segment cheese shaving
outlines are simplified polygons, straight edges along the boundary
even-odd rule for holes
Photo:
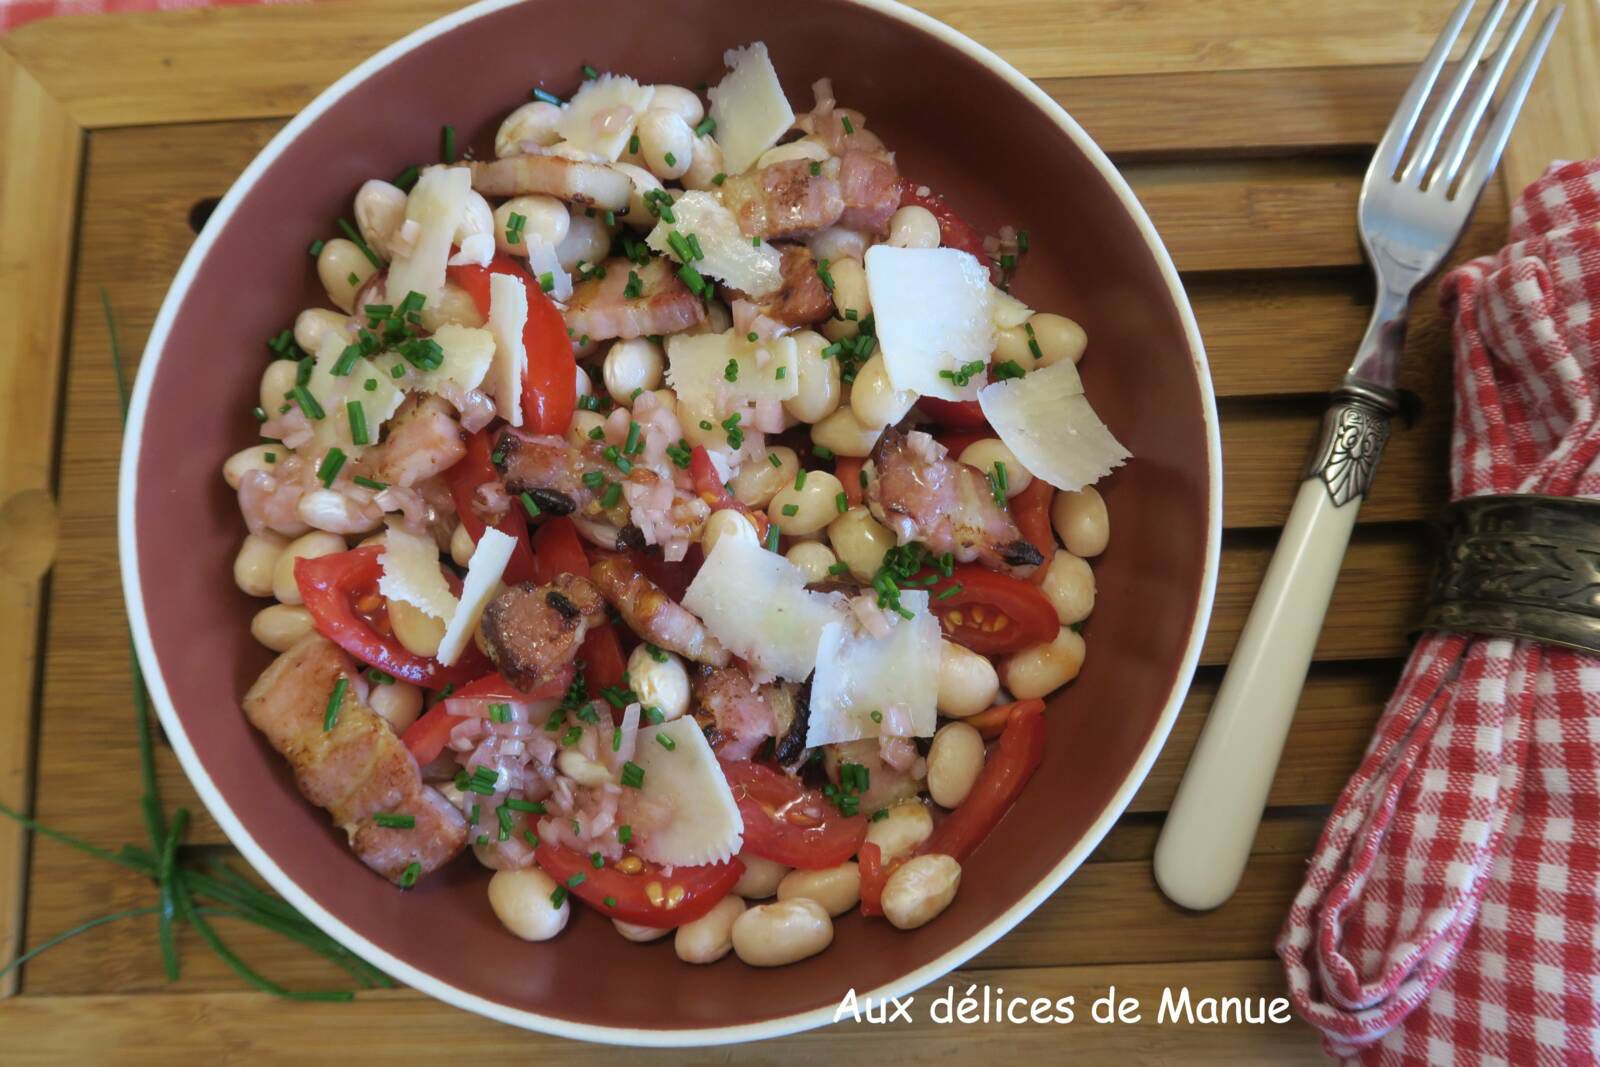
[[[889,634],[878,639],[859,631],[852,619],[830,622],[821,632],[810,696],[810,714],[806,743],[808,747],[878,737],[882,731],[883,710],[897,704],[908,711],[913,736],[928,737],[934,733],[942,635],[937,619],[927,610],[929,598],[925,591],[901,590],[900,605],[914,613],[910,620],[891,613]]]
[[[454,665],[471,639],[483,611],[496,594],[502,577],[517,542],[514,538],[488,526],[480,537],[470,561],[458,605],[450,618],[435,657],[444,666]]]
[[[714,753],[694,719],[688,716],[638,730],[633,762],[644,771],[637,798],[642,809],[665,813],[659,824],[640,836],[634,850],[644,858],[662,865],[689,866],[724,862],[736,855],[742,846],[744,825],[737,804]]]
[[[577,93],[564,105],[556,129],[565,140],[566,147],[612,162],[616,161],[633,134],[639,118],[650,105],[654,92],[653,87],[641,85],[630,77],[606,74],[596,79],[585,81]]]
[[[683,605],[698,616],[719,641],[762,673],[802,682],[815,666],[822,628],[839,617],[840,595],[808,591],[805,574],[791,562],[753,542],[733,537],[719,538],[685,594]]]
[[[381,573],[378,591],[389,600],[404,602],[437,619],[448,620],[455,614],[459,602],[450,589],[441,569],[439,551],[432,537],[410,534],[392,519],[384,539],[385,547],[380,557]]]
[[[753,246],[749,237],[742,232],[734,215],[710,193],[689,190],[673,203],[674,222],[661,220],[646,238],[646,244],[655,251],[682,262],[682,258],[672,246],[669,235],[677,233],[684,242],[692,235],[703,255],[693,260],[695,269],[753,297],[760,297],[776,291],[782,286],[781,253],[769,241]]]
[[[1091,408],[1075,365],[1067,359],[1028,373],[1024,377],[996,382],[983,387],[978,397],[982,411],[1003,442],[1028,471],[1060,490],[1075,491],[1098,480],[1129,458],[1131,453],[1116,439]]]
[[[785,95],[764,43],[756,42],[748,46],[726,52],[723,60],[731,70],[718,85],[709,89],[710,115],[716,124],[715,138],[722,151],[726,173],[735,174],[745,171],[794,124],[795,115]]]
[[[315,354],[312,372],[306,383],[307,389],[324,411],[324,418],[313,421],[313,447],[321,452],[336,446],[348,456],[358,456],[378,442],[380,428],[398,409],[405,396],[387,373],[365,357],[357,357],[347,375],[334,375],[332,371],[343,355],[349,339],[341,332],[335,331],[326,336]],[[367,430],[367,445],[359,445],[354,442],[351,431],[348,405],[352,402],[358,403],[362,409]],[[376,383],[371,390],[364,388],[368,380]]]
[[[392,375],[395,365],[405,366],[405,372],[396,382],[407,390],[446,394],[447,398],[479,387],[488,375],[496,353],[495,335],[488,329],[444,324],[432,336],[432,340],[443,350],[439,366],[430,370],[422,370],[412,365],[396,352],[385,353],[375,361],[385,373]]]
[[[405,255],[397,255],[390,265],[385,286],[387,303],[398,305],[412,292],[420,293],[429,305],[435,302],[445,282],[446,269],[454,236],[466,213],[471,189],[471,171],[463,166],[441,166],[425,169],[407,198],[406,220],[417,224],[416,238]]]
[[[520,277],[496,272],[490,275],[490,310],[488,328],[494,340],[493,360],[483,388],[495,401],[497,412],[511,426],[520,427],[523,422],[521,403],[522,384],[527,364],[527,357],[523,337],[529,309],[526,287]]]
[[[866,251],[865,268],[878,341],[893,388],[949,400],[972,400],[984,383],[994,341],[988,273],[973,255],[951,248],[915,249],[878,244]]]

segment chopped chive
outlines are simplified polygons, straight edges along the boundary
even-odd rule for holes
[[[351,479],[354,483],[360,486],[380,492],[388,488],[387,483],[381,482],[362,475],[356,475]]]
[[[693,251],[688,242],[677,230],[670,230],[667,236],[667,241],[675,256],[682,262],[687,263],[693,259]]]
[[[1007,253],[1000,256],[1000,265],[1003,271],[1011,271],[1015,269],[1017,260],[1014,254]]]
[[[820,176],[822,168],[820,162],[816,161],[812,161],[810,165],[810,174],[813,176]]]
[[[510,809],[502,805],[496,809],[498,827],[497,832],[497,840],[502,841],[509,840],[514,821],[514,816]]]
[[[606,907],[616,908],[618,902],[616,898],[608,895],[602,899]]]
[[[398,174],[392,183],[402,190],[408,192],[417,180],[420,174],[420,169],[416,166],[410,166]]]
[[[313,257],[318,257],[325,246],[325,241],[321,239],[317,239],[312,242],[308,249],[308,253]]]
[[[590,489],[599,489],[605,484],[606,480],[605,475],[599,471],[589,471],[582,475],[581,481]]]
[[[509,214],[505,228],[507,244],[516,244],[521,243],[523,231],[527,221],[527,217],[515,212]]]
[[[850,136],[855,132],[854,127],[848,115],[840,115],[841,123],[845,133]]]
[[[380,827],[395,829],[415,829],[416,821],[413,815],[401,813],[379,812],[373,815],[373,822]]]
[[[719,186],[723,185],[726,180],[727,176],[725,173],[720,172],[713,176],[711,180],[713,184]]]
[[[325,487],[330,487],[345,463],[346,457],[343,451],[337,447],[332,447],[326,454],[317,470],[317,476]]]
[[[836,506],[838,513],[843,514],[848,511],[848,500],[845,493],[842,491],[836,495]]]
[[[797,492],[803,489],[807,479],[808,472],[802,468],[797,472],[794,483],[794,488]]]
[[[567,879],[566,884],[569,887],[574,888],[582,884],[586,880],[586,876],[582,871],[576,872]]]
[[[354,225],[344,218],[339,218],[338,224],[348,238],[357,245],[367,260],[377,269],[383,269],[387,265],[368,245]],[[352,273],[351,278],[357,278]],[[351,283],[358,284],[358,280]]]
[[[592,65],[583,64],[580,69],[582,76],[584,80],[595,80],[598,76],[598,71]]]
[[[690,290],[698,296],[708,291],[708,285],[698,271],[689,263],[683,263],[677,272],[678,276]]]
[[[871,720],[876,723],[881,723],[883,719],[882,711],[874,709],[870,714]]]
[[[347,276],[347,282],[352,286],[360,286],[360,278],[354,272],[350,272]]]
[[[565,901],[568,895],[568,889],[564,886],[557,886],[554,891],[550,894],[550,899],[553,907],[560,908]]]
[[[474,802],[469,811],[469,823],[476,827],[481,815],[481,804]]]
[[[762,240],[760,236],[753,236],[751,239],[751,243],[753,247],[760,247],[762,243]]]
[[[626,844],[630,842],[632,838],[632,829],[630,824],[623,824],[618,828],[617,837],[619,843]]]
[[[784,380],[787,376],[787,366],[779,366],[775,372],[775,380]]]
[[[768,459],[772,467],[777,468],[781,468],[782,463],[780,458],[774,453],[769,452]]]
[[[619,483],[612,482],[606,489],[601,499],[601,504],[603,508],[608,509],[615,507],[621,497],[621,487]]]
[[[532,90],[532,97],[537,100],[558,106],[561,106],[564,102],[561,98],[553,94],[542,88],[536,88]]]
[[[604,857],[600,852],[596,851],[591,853],[589,858],[592,867],[596,869],[602,869],[604,866]]]
[[[338,719],[349,683],[347,678],[341,675],[334,687],[327,702],[323,724],[324,731],[328,732],[333,729]]]
[[[507,723],[510,719],[510,705],[506,703],[493,703],[488,706],[488,716],[491,721],[497,723]]]
[[[406,372],[405,364],[396,362],[391,370],[391,377],[397,379],[403,377]]]
[[[708,420],[702,419],[698,424],[701,429],[707,431],[714,429],[714,424]]]
[[[508,797],[503,805],[515,811],[536,814],[547,814],[547,807],[541,802],[528,801],[522,798]]]
[[[621,777],[622,785],[632,788],[641,788],[644,777],[644,769],[632,761],[626,761],[623,766]]]
[[[1017,243],[1018,251],[1022,253],[1028,252],[1029,248],[1029,235],[1027,230],[1020,230],[1017,235]]]
[[[553,271],[547,271],[541,273],[538,277],[539,283],[542,291],[546,293],[553,291],[554,285]]]
[[[739,366],[736,358],[730,358],[727,363],[724,370],[724,377],[727,382],[737,382],[739,374]]]
[[[996,380],[1003,381],[1023,377],[1026,373],[1023,367],[1014,360],[1006,360],[993,366],[993,374]]]
[[[452,125],[447,124],[442,127],[441,137],[442,141],[441,148],[441,156],[444,163],[453,163],[455,159],[455,131]]]
[[[834,281],[828,269],[829,265],[829,260],[825,258],[819,261],[816,269],[819,276],[823,283],[825,289],[831,294],[834,290]]]
[[[276,453],[269,451],[264,453],[264,460],[268,463],[275,463],[277,458]]]
[[[1037,359],[1042,359],[1042,350],[1036,338],[1034,329],[1030,321],[1024,324],[1024,329],[1028,339],[1028,346],[1034,358]]]
[[[525,491],[519,495],[522,504],[529,517],[536,518],[540,516],[541,511],[529,492]]]
[[[536,849],[540,847],[540,840],[531,829],[525,827],[522,831],[522,835],[531,848]]]
[[[832,450],[825,446],[819,444],[812,447],[812,452],[816,457],[825,461],[832,460],[835,458],[835,454]]]
[[[635,455],[642,451],[643,446],[641,438],[642,432],[641,425],[636,421],[630,420],[629,428],[623,451],[629,455]]]
[[[659,724],[665,721],[665,717],[664,712],[658,707],[653,705],[645,711],[644,716],[647,722],[654,724]]]
[[[639,297],[642,292],[642,281],[635,271],[631,270],[628,273],[628,279],[623,291],[623,295],[627,298],[631,299]]]
[[[947,600],[957,595],[962,591],[963,587],[961,583],[957,583],[941,591],[936,595],[935,599],[940,600]]]
[[[290,392],[293,398],[299,405],[304,413],[311,419],[320,420],[325,417],[325,411],[304,385],[296,385]]]
[[[376,391],[378,384],[377,379],[369,378],[364,382],[364,390],[370,392]]]
[[[693,128],[697,136],[706,136],[715,132],[717,123],[711,116],[707,116]]]
[[[419,861],[414,861],[404,869],[399,880],[400,887],[409,889],[415,885],[421,873],[421,865]]]
[[[252,414],[257,422],[266,422],[268,417],[265,409],[258,405],[252,409]]]
[[[368,429],[364,409],[361,403],[357,401],[347,402],[347,411],[352,443],[359,446],[363,446],[369,443]]]
[[[628,153],[634,155],[638,155],[640,151],[640,139],[636,133],[630,137],[628,144]]]
[[[841,561],[830,565],[828,569],[828,573],[836,576],[840,576],[849,573],[850,569],[849,565]]]
[[[656,733],[656,741],[663,747],[669,751],[673,751],[676,747],[676,742],[666,734]]]
[[[564,734],[561,743],[564,746],[569,747],[579,742],[582,738],[583,730],[581,726],[574,725]]]
[[[706,258],[696,234],[691,233],[686,235],[686,239],[690,248],[693,259],[700,260]]]
[[[778,552],[779,542],[779,531],[776,525],[772,525],[768,531],[765,544],[767,550],[774,552]]]
[[[676,159],[675,154],[669,151],[664,154],[663,159],[667,166],[672,167],[676,165]]]
[[[782,506],[781,513],[787,517],[794,517],[798,512],[798,505],[792,504]]]

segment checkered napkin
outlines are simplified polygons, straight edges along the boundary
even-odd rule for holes
[[[0,33],[42,18],[67,15],[134,12],[201,8],[217,6],[240,6],[271,3],[303,3],[311,0],[0,0]]]
[[[1299,1013],[1324,1034],[1328,1052],[1370,1065],[1595,1064],[1600,1053],[1600,659],[1529,641],[1432,632],[1418,643],[1361,764],[1335,804],[1277,945]],[[1460,267],[1446,278],[1441,299],[1454,320],[1456,409],[1451,472],[1456,497],[1500,492],[1600,497],[1600,160],[1553,166],[1513,206],[1510,246]]]

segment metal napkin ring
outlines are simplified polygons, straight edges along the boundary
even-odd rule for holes
[[[1446,543],[1436,571],[1422,628],[1526,638],[1600,655],[1600,501],[1535,495],[1486,495],[1452,502],[1447,513]]]

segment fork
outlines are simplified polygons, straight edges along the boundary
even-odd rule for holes
[[[1233,894],[1244,871],[1362,499],[1371,487],[1398,403],[1396,384],[1410,300],[1454,247],[1498,162],[1565,6],[1559,5],[1547,16],[1488,123],[1490,104],[1539,1],[1525,0],[1474,85],[1473,81],[1510,0],[1494,0],[1430,112],[1428,102],[1477,0],[1462,0],[1410,85],[1375,151],[1357,201],[1360,237],[1378,285],[1372,318],[1344,379],[1333,395],[1292,509],[1154,851],[1154,875],[1165,895],[1182,906],[1202,910],[1218,906]]]

